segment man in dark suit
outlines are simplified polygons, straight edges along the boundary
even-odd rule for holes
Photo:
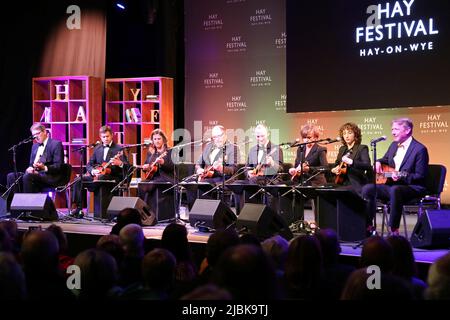
[[[221,125],[215,125],[211,131],[211,140],[205,147],[200,158],[196,161],[195,170],[199,182],[206,182],[210,184],[218,184],[225,180],[229,179],[236,171],[239,157],[239,150],[238,146],[228,141],[225,127]],[[191,209],[195,199],[199,196],[205,198],[198,194],[204,191],[200,189],[193,188],[187,191],[187,197],[189,209]],[[210,197],[211,193],[207,196]]]
[[[64,156],[62,143],[58,140],[50,138],[45,126],[40,123],[35,123],[31,126],[30,130],[36,143],[33,144],[31,152],[29,166],[22,178],[23,184],[23,192],[28,193],[36,193],[40,192],[45,188],[52,187],[56,187],[66,183],[62,168]],[[14,173],[9,173],[7,177],[8,186],[12,185],[16,179]]]
[[[207,144],[196,164],[196,172],[199,176],[201,181],[205,181],[211,183],[221,182],[225,175],[225,180],[235,173],[238,162],[239,151],[237,146],[228,141],[224,126],[218,125],[213,127],[211,133],[211,142]],[[223,155],[225,149],[225,156]]]
[[[247,175],[250,182],[254,183],[262,179],[267,181],[277,175],[278,173],[283,171],[283,153],[280,147],[269,140],[269,134],[268,129],[264,124],[259,124],[255,127],[254,132],[257,144],[250,149],[247,160],[247,166],[256,169],[247,171]]]
[[[128,161],[125,155],[122,154],[122,147],[113,141],[113,132],[110,126],[102,126],[99,130],[100,139],[102,143],[94,148],[93,154],[90,158],[86,166],[86,174],[82,176],[83,182],[90,182],[94,180],[115,180],[117,183],[123,179],[128,169]],[[81,198],[81,181],[73,185],[72,194],[72,215],[80,215],[82,201]]]
[[[391,129],[393,140],[386,153],[381,159],[378,159],[375,165],[377,174],[382,174],[385,169],[381,166],[386,165],[393,169],[392,178],[388,178],[385,184],[378,184],[376,190],[376,197],[383,200],[390,202],[390,219],[389,224],[393,235],[398,233],[403,207],[409,200],[422,196],[426,190],[425,185],[425,178],[427,174],[429,159],[427,148],[412,137],[413,131],[413,123],[411,119],[405,118],[400,118],[392,121],[392,125]],[[375,188],[373,184],[368,184],[363,187],[362,195],[368,202],[367,215],[372,222],[376,211]]]

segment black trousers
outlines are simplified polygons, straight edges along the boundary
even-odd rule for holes
[[[407,204],[410,200],[421,196],[421,193],[407,185],[385,185],[381,184],[376,186],[376,198],[385,201],[389,201],[390,207],[390,217],[389,224],[391,228],[398,229],[399,227],[402,215],[403,205]],[[374,199],[375,193],[375,186],[372,184],[365,184],[362,189],[362,197],[368,201],[366,212],[368,219],[368,223],[373,221],[376,211],[376,199]]]

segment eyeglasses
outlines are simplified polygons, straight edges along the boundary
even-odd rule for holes
[[[212,136],[212,139],[217,139],[223,137],[223,133],[219,135]]]

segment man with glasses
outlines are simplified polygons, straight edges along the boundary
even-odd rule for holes
[[[64,156],[62,143],[58,140],[50,138],[46,128],[42,123],[34,123],[30,129],[35,142],[32,147],[29,165],[24,174],[22,179],[23,183],[23,192],[28,193],[40,193],[44,188],[56,187],[64,183],[64,176],[62,173],[62,168]],[[16,179],[15,174],[10,172],[7,177],[8,187],[12,185]]]
[[[236,172],[237,168],[239,152],[239,147],[227,140],[226,129],[221,125],[217,125],[212,128],[210,142],[207,143],[200,157],[196,162],[195,171],[199,182],[205,182],[211,184],[219,184],[228,179]],[[187,197],[189,209],[191,209],[195,200],[199,195],[200,190],[191,189],[187,191]],[[206,196],[200,196],[201,198],[205,198]],[[210,198],[211,194],[207,197]]]

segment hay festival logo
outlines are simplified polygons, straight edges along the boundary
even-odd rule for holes
[[[431,51],[435,48],[434,42],[437,38],[439,31],[437,26],[433,17],[414,17],[415,2],[421,0],[404,0],[400,1],[381,3],[367,7],[366,13],[370,14],[366,21],[366,26],[362,27],[356,27],[355,32],[355,41],[359,48],[359,57],[365,57],[383,55],[398,54],[411,52],[413,53]],[[360,47],[366,45],[368,47]]]

